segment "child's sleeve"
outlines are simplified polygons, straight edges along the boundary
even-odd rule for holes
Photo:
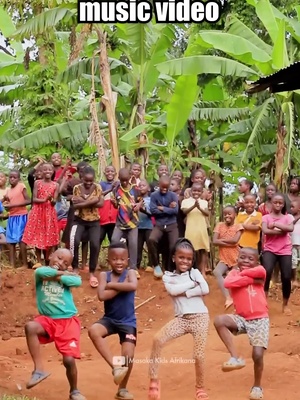
[[[185,293],[186,291],[195,287],[195,282],[191,280],[184,283],[172,283],[172,277],[167,275],[163,275],[163,282],[166,289],[168,293],[172,296],[177,296]]]
[[[0,213],[2,214],[4,212],[4,208],[2,203],[0,200]]]
[[[232,270],[227,276],[224,280],[224,287],[228,289],[238,288],[248,286],[254,283],[254,282],[253,278],[246,276],[241,276],[240,272],[236,270]]]
[[[77,287],[81,286],[82,282],[82,280],[80,276],[74,276],[66,275],[62,275],[61,277],[60,275],[60,280],[63,285],[70,287]]]
[[[96,195],[99,197],[102,195],[102,189],[100,185],[97,185]]]
[[[35,277],[36,281],[40,281],[47,278],[52,278],[57,276],[57,270],[53,268],[49,267],[40,267],[35,270]]]
[[[156,193],[157,192],[155,192],[151,194],[150,201],[150,211],[152,215],[158,215],[162,214],[162,211],[157,208]]]
[[[193,269],[191,272],[192,277],[198,284],[197,286],[193,288],[186,291],[186,297],[188,298],[192,297],[203,296],[209,294],[209,288],[208,284],[199,270]]]
[[[220,227],[221,223],[217,223],[215,227],[213,232],[216,233],[218,233],[219,235],[220,231]]]
[[[183,199],[181,205],[181,210],[184,210],[190,208],[192,205],[189,207],[189,200],[187,199]]]
[[[246,269],[240,272],[240,276],[244,276],[249,277],[255,279],[265,279],[266,277],[266,271],[263,266],[258,266],[258,267]]]

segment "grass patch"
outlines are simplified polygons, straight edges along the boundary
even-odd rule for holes
[[[33,398],[26,397],[28,396],[8,395],[1,395],[0,400],[39,400],[35,397]]]

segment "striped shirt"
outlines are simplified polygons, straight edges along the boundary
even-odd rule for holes
[[[133,206],[137,203],[138,199],[137,191],[132,187],[125,189],[119,186],[115,192],[114,191],[114,196],[118,204],[118,213],[117,218],[116,225],[119,229],[124,230],[137,228],[139,222],[138,213],[133,211]]]

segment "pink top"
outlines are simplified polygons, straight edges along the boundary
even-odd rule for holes
[[[265,234],[264,241],[264,251],[269,251],[277,255],[292,255],[292,248],[291,233],[287,232],[281,235],[269,235]],[[281,217],[274,217],[269,214],[262,217],[262,221],[267,224],[271,222],[279,222],[282,224],[290,225],[294,219],[291,214],[287,214]]]

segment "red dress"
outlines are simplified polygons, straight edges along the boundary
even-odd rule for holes
[[[50,201],[43,203],[34,203],[28,217],[28,221],[25,229],[22,241],[28,245],[44,250],[48,249],[48,248],[59,244],[59,231],[56,211],[55,208]],[[57,186],[57,184],[53,181],[46,183],[42,180],[36,180],[37,188],[37,199],[44,199],[50,195],[54,197]]]

